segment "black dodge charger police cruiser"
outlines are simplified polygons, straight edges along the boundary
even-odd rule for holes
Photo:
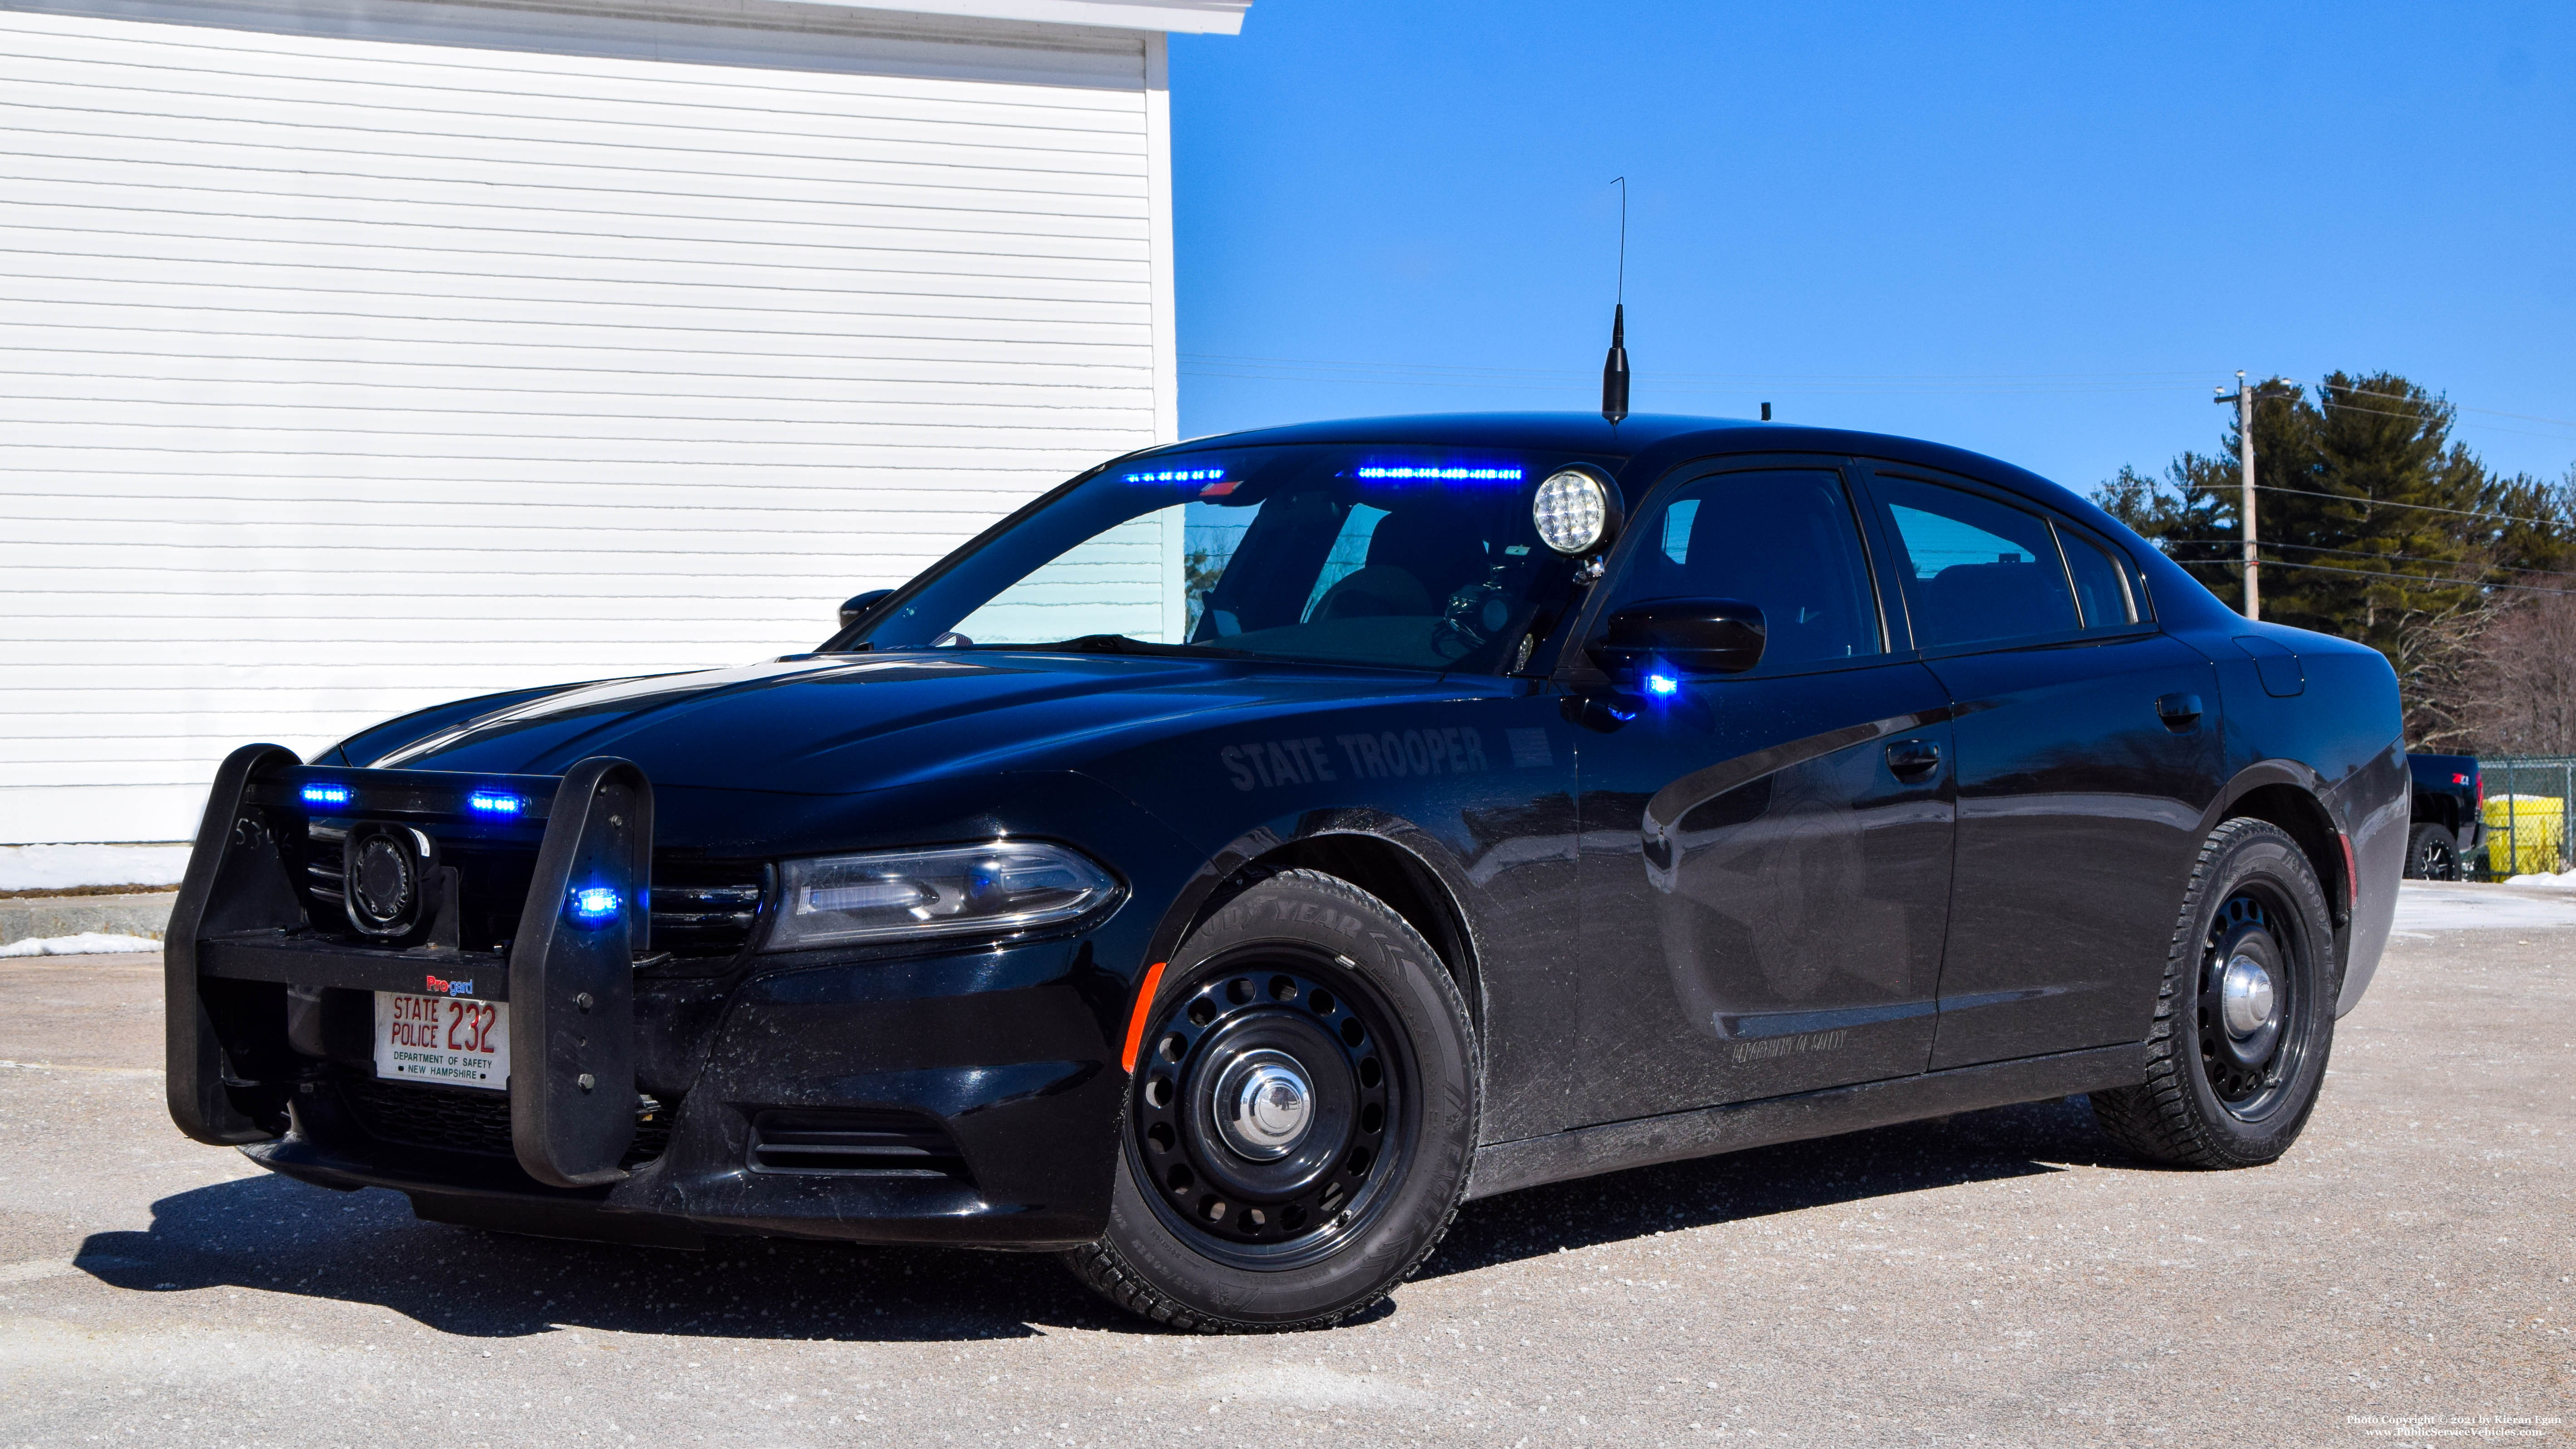
[[[1495,415],[1317,424],[1189,442],[1112,460],[1050,492],[899,589],[850,601],[841,631],[812,651],[753,666],[475,698],[373,727],[309,762],[268,744],[235,751],[216,780],[167,943],[169,1106],[183,1131],[310,1184],[401,1189],[426,1220],[676,1246],[730,1233],[1054,1250],[1114,1301],[1173,1325],[1212,1331],[1325,1324],[1379,1299],[1424,1259],[1463,1200],[1553,1180],[2006,1103],[2085,1093],[2112,1138],[2144,1159],[2219,1168],[2271,1162],[2294,1141],[2387,937],[2410,824],[2394,676],[2369,648],[2243,619],[2082,498],[1991,458],[1894,437],[1682,418]]]

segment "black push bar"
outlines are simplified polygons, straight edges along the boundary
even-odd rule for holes
[[[423,992],[429,977],[485,1000],[508,1001],[512,1075],[508,1086],[514,1155],[537,1182],[570,1189],[615,1181],[635,1131],[633,962],[649,953],[653,790],[638,765],[606,756],[582,760],[559,778],[305,767],[285,748],[261,743],[236,749],[219,767],[165,940],[167,1096],[174,1123],[197,1141],[235,1145],[283,1136],[297,1061],[286,1048],[284,995],[273,986]],[[467,819],[469,802],[499,795],[514,801],[518,820],[543,826],[525,902],[506,953],[463,950],[458,944],[459,874],[447,868],[423,883],[423,910],[435,913],[409,946],[346,943],[315,931],[279,848],[278,829],[318,814],[401,823]]]

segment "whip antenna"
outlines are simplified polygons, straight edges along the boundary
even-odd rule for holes
[[[1601,411],[1605,421],[1615,425],[1628,415],[1630,370],[1624,346],[1624,265],[1627,199],[1628,190],[1625,176],[1620,176],[1611,183],[1621,187],[1621,211],[1617,282],[1612,336],[1603,371]]]

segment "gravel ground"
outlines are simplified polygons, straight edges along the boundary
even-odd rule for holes
[[[1470,1205],[1422,1275],[1361,1321],[1329,1332],[1213,1341],[1166,1334],[1108,1312],[1046,1258],[735,1242],[697,1255],[547,1243],[417,1223],[392,1193],[335,1194],[281,1180],[177,1135],[160,1107],[157,958],[47,958],[0,964],[0,1343],[0,1445],[1120,1444],[2452,1444],[2473,1439],[2566,1443],[2576,1391],[2576,1232],[2569,1229],[2576,1053],[2576,926],[2404,934],[2363,1006],[2342,1024],[2323,1104],[2299,1147],[2273,1168],[2227,1174],[2153,1170],[2118,1157],[2079,1101],[2013,1108],[1530,1191]]]

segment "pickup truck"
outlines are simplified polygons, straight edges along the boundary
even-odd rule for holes
[[[2407,757],[2413,785],[2405,876],[2410,879],[2457,880],[2474,867],[2482,845],[2483,777],[2478,759],[2469,755],[2411,753]]]

